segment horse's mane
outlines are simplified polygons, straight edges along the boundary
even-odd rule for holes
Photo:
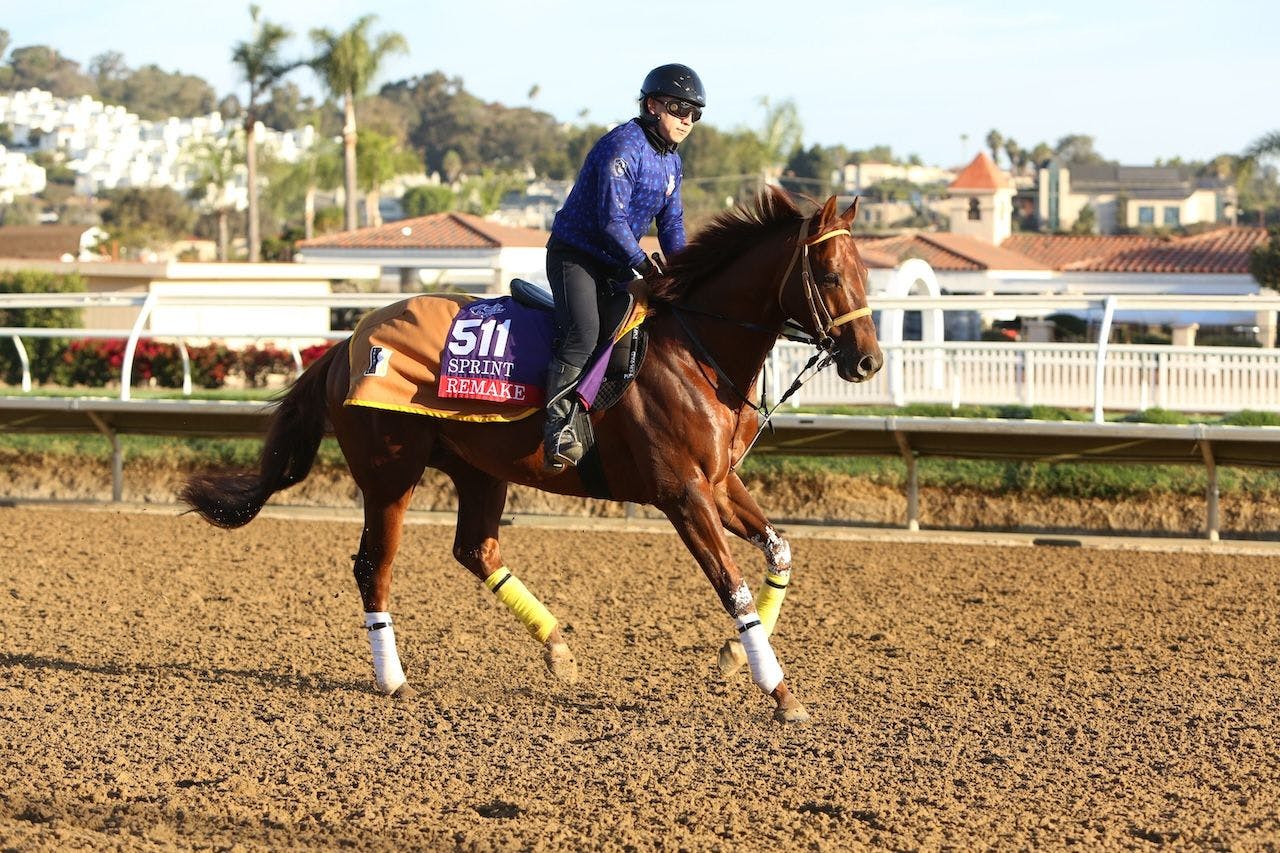
[[[793,227],[803,219],[803,213],[784,190],[768,185],[751,204],[741,204],[716,216],[693,237],[685,248],[668,259],[667,277],[652,288],[650,302],[671,303],[712,275],[722,271],[741,254],[784,225]]]

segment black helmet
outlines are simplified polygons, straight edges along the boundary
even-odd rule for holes
[[[698,75],[686,65],[674,63],[660,66],[650,71],[642,84],[641,98],[653,95],[665,95],[689,102],[700,108],[706,108],[705,90]]]

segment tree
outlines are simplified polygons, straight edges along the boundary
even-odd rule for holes
[[[184,151],[184,159],[187,165],[195,171],[191,196],[207,210],[215,213],[218,224],[217,257],[219,261],[229,260],[229,235],[228,218],[237,205],[234,190],[237,172],[245,160],[242,139],[237,135],[228,139],[198,142],[191,145]]]
[[[280,46],[292,33],[283,26],[260,19],[260,6],[253,4],[249,8],[253,29],[252,39],[247,42],[237,42],[232,51],[232,60],[238,67],[248,85],[248,98],[244,112],[245,145],[248,180],[248,246],[250,263],[260,260],[260,242],[259,193],[256,146],[256,126],[259,120],[258,102],[282,77],[303,63],[285,61],[280,58]]]
[[[355,229],[357,221],[356,195],[357,183],[356,148],[357,142],[356,101],[365,94],[386,58],[393,53],[408,52],[407,40],[400,33],[383,33],[370,41],[369,29],[377,18],[373,14],[360,17],[348,30],[338,33],[325,29],[313,29],[309,35],[321,53],[310,64],[331,94],[342,101],[344,116],[343,132],[345,184],[345,223],[347,230]]]
[[[1030,154],[1030,159],[1037,169],[1054,156],[1054,150],[1046,143],[1042,141],[1033,148]]]
[[[1249,263],[1250,273],[1261,286],[1280,291],[1280,226],[1272,226],[1268,231],[1268,241],[1252,249]]]
[[[456,150],[451,149],[445,152],[441,164],[445,179],[450,183],[455,182],[462,173],[463,165],[461,157]]]
[[[767,97],[761,97],[760,104],[766,110],[759,139],[768,158],[767,167],[774,169],[781,167],[801,144],[803,129],[794,101],[788,99],[772,105]]]
[[[1026,161],[1026,154],[1014,139],[1011,138],[1004,140],[1004,150],[1009,161],[1011,171],[1016,175],[1022,174],[1025,169]]]
[[[1053,152],[1069,165],[1098,165],[1105,164],[1106,160],[1094,149],[1094,138],[1088,135],[1078,134],[1072,134],[1060,138]]]
[[[999,155],[1004,143],[1004,136],[996,129],[991,129],[986,136],[986,143],[991,152],[992,160],[998,167]]]
[[[16,90],[35,88],[43,89],[58,97],[74,97],[93,91],[93,84],[90,78],[82,72],[78,63],[62,56],[55,49],[42,45],[15,48],[10,52],[8,65],[10,70],[6,87]]]
[[[326,139],[310,148],[275,181],[268,185],[268,193],[273,202],[277,202],[287,209],[292,208],[300,199],[303,209],[303,239],[311,239],[315,235],[317,215],[316,198],[318,192],[336,189],[343,182],[343,167],[341,154],[336,144]]]
[[[805,193],[818,197],[825,197],[831,189],[832,173],[840,166],[831,151],[818,145],[814,145],[807,149],[797,148],[787,162],[785,172],[780,184],[792,192]]]
[[[1260,137],[1248,148],[1239,162],[1240,172],[1237,181],[1241,208],[1257,208],[1259,215],[1259,224],[1265,227],[1267,208],[1277,203],[1280,189],[1277,185],[1275,167],[1264,163],[1267,158],[1280,156],[1280,131],[1273,131]]]
[[[1097,228],[1097,218],[1094,208],[1090,205],[1086,204],[1081,209],[1069,232],[1074,235],[1091,235],[1095,233]]]
[[[109,203],[102,213],[103,226],[122,248],[137,254],[144,250],[161,248],[179,238],[190,234],[195,220],[195,213],[178,192],[168,188],[129,188],[104,192],[102,196]]]
[[[357,142],[357,170],[359,187],[365,194],[366,225],[382,225],[379,207],[381,185],[397,175],[421,171],[422,165],[415,154],[402,148],[396,140],[389,136],[366,129],[361,131]]]
[[[402,197],[401,202],[406,216],[415,218],[448,211],[454,208],[456,200],[455,194],[449,187],[441,185],[419,185],[406,191]]]

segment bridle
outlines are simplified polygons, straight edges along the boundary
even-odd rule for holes
[[[869,305],[832,317],[821,297],[813,275],[809,254],[810,248],[838,236],[852,236],[849,228],[836,228],[825,232],[812,239],[805,239],[813,214],[811,213],[802,221],[796,243],[796,248],[782,277],[778,292],[778,304],[785,317],[786,311],[782,304],[783,294],[792,271],[796,266],[798,259],[801,263],[801,279],[815,334],[812,343],[821,350],[829,352],[835,344],[830,333],[841,325],[863,317],[870,316],[872,312]]]
[[[713,369],[721,381],[727,384],[745,404],[762,416],[756,434],[738,461],[744,459],[769,424],[773,413],[809,379],[832,362],[835,342],[830,333],[841,325],[872,314],[871,308],[866,305],[832,318],[821,297],[813,276],[808,249],[837,236],[852,236],[849,228],[834,228],[810,240],[805,237],[814,214],[810,213],[801,223],[794,252],[779,284],[777,298],[779,308],[785,319],[787,313],[782,301],[788,281],[799,259],[801,263],[801,278],[814,329],[818,336],[805,330],[794,320],[786,319],[784,324],[797,328],[800,334],[782,332],[781,336],[789,340],[813,345],[817,350],[801,370],[789,388],[771,408],[764,399],[758,404],[752,402],[714,358],[681,315],[690,313],[717,319],[752,330],[777,335],[777,331],[758,324],[732,318],[719,314],[672,304],[672,313],[695,348],[697,355]],[[813,373],[806,376],[815,365]]]

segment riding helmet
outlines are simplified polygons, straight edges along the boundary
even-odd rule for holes
[[[698,75],[688,66],[675,63],[660,66],[650,71],[643,82],[641,93],[642,98],[654,95],[665,95],[692,103],[699,108],[706,108],[706,99],[704,87]]]

